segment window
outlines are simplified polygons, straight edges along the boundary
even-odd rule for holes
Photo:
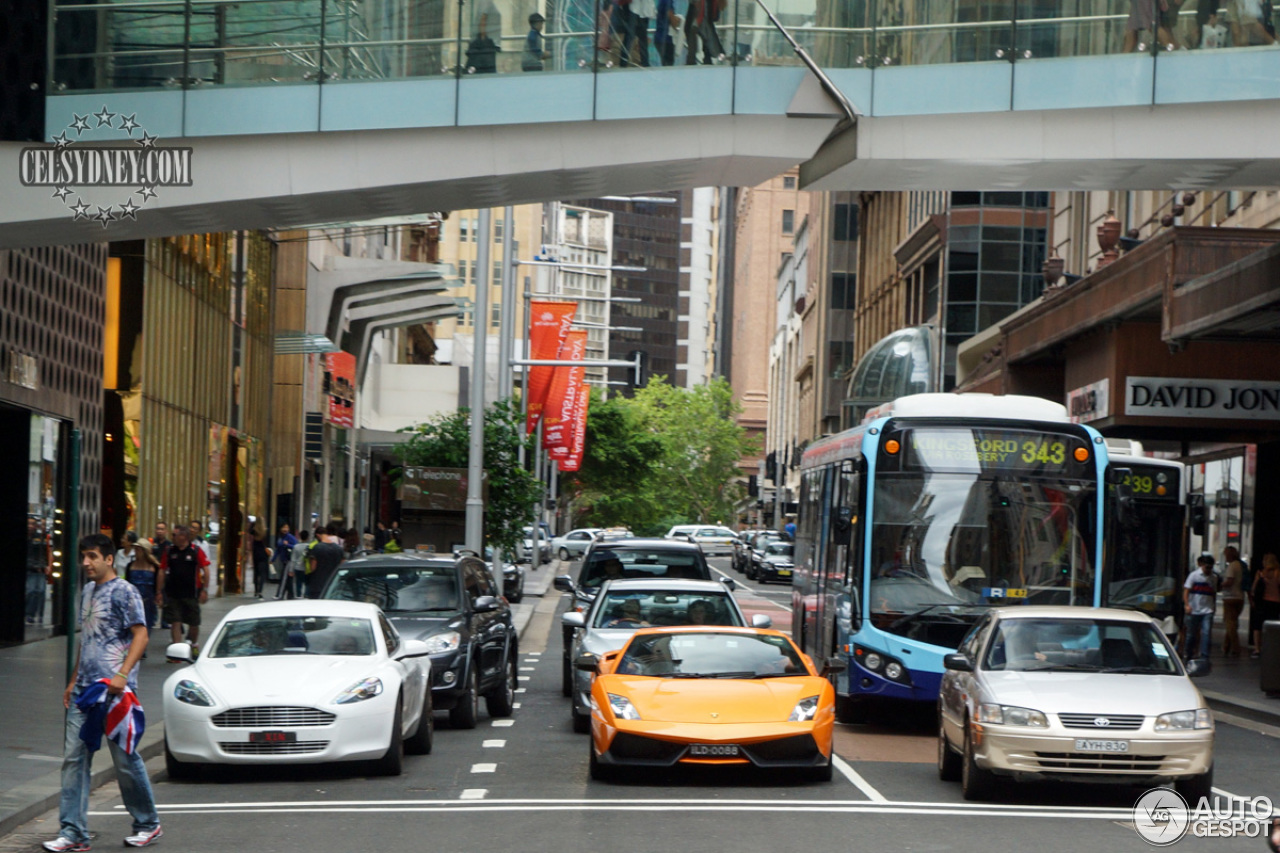
[[[504,225],[504,219],[494,219],[494,242],[500,245],[503,241]]]
[[[497,261],[493,262],[492,283],[495,286],[500,286],[502,282],[502,276],[503,266],[501,261]]]
[[[478,220],[474,218],[470,220],[470,230],[471,228],[470,239],[471,242],[477,242],[478,236]]]
[[[858,233],[858,206],[851,204],[834,204],[833,209],[833,241],[852,241],[857,239]]]
[[[833,273],[831,281],[831,309],[855,309],[857,300],[857,276],[853,273]]]
[[[468,269],[468,261],[464,259],[458,260],[458,274],[460,279],[465,283],[469,282]]]
[[[466,218],[459,219],[460,237],[460,242],[467,242],[470,238],[470,232],[469,223]]]
[[[782,234],[790,234],[794,233],[794,210],[784,209],[782,212]]]
[[[501,303],[496,302],[491,304],[491,310],[490,325],[497,328],[500,324],[501,316]]]
[[[783,190],[792,190],[796,189],[796,177],[792,176],[783,176]]]

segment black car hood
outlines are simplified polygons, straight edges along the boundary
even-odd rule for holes
[[[448,613],[420,613],[386,614],[389,620],[404,639],[426,639],[430,636],[452,630],[461,630],[465,624],[463,616],[456,611]]]

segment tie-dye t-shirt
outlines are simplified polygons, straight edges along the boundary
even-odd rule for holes
[[[122,579],[117,578],[101,586],[94,582],[89,583],[83,588],[80,606],[79,629],[81,633],[79,669],[76,684],[82,688],[104,678],[111,678],[122,666],[132,642],[132,626],[146,624],[142,598],[135,587]],[[134,666],[128,677],[128,687],[136,692],[138,667]]]

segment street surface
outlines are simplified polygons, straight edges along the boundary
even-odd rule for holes
[[[189,784],[160,780],[155,787],[165,832],[160,848],[194,853],[389,850],[487,851],[509,849],[565,852],[852,850],[1065,851],[1138,851],[1151,849],[1129,826],[1132,805],[1144,788],[1007,783],[1001,800],[992,804],[965,804],[958,785],[937,780],[932,713],[897,718],[872,726],[838,726],[838,771],[830,784],[742,772],[640,774],[622,783],[595,783],[588,779],[588,737],[572,733],[568,700],[560,696],[560,595],[551,590],[539,605],[522,642],[520,703],[512,720],[491,720],[484,713],[476,730],[448,730],[445,714],[439,715],[434,754],[408,757],[401,778],[369,778],[356,765],[264,771],[221,770]],[[1280,802],[1277,739],[1255,730],[1218,724],[1216,782],[1222,792],[1249,797],[1265,794]],[[770,612],[778,628],[789,628],[789,587],[746,582],[719,558],[713,562],[738,582],[744,611]],[[118,847],[130,824],[113,784],[100,789],[91,806],[91,823],[102,849]],[[0,851],[32,850],[36,841],[56,835],[56,812],[0,841]],[[1258,839],[1186,839],[1172,850],[1262,851]]]

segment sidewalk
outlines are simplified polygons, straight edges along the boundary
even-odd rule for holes
[[[28,820],[56,807],[61,790],[60,773],[64,726],[61,697],[66,685],[66,637],[55,637],[0,650],[0,690],[17,701],[5,727],[0,727],[0,837],[8,834]],[[165,664],[164,652],[171,639],[168,630],[153,629],[147,655],[140,668],[138,694],[147,713],[147,727],[138,750],[145,760],[163,754],[163,723],[162,686],[172,668]],[[513,619],[518,633],[523,634],[561,565],[555,560],[527,573],[523,601],[512,605]],[[202,610],[203,639],[232,608],[256,601],[251,594],[212,598]],[[93,779],[94,788],[114,779],[114,771],[109,758],[97,757]],[[266,595],[274,595],[275,584],[267,584]]]
[[[1245,626],[1239,631],[1244,647],[1239,657],[1224,657],[1221,653],[1224,632],[1220,618],[1215,618],[1212,633],[1212,648],[1210,658],[1212,670],[1209,675],[1196,679],[1196,684],[1213,710],[1270,725],[1280,725],[1280,694],[1266,694],[1260,689],[1261,669],[1259,659],[1250,659]]]

